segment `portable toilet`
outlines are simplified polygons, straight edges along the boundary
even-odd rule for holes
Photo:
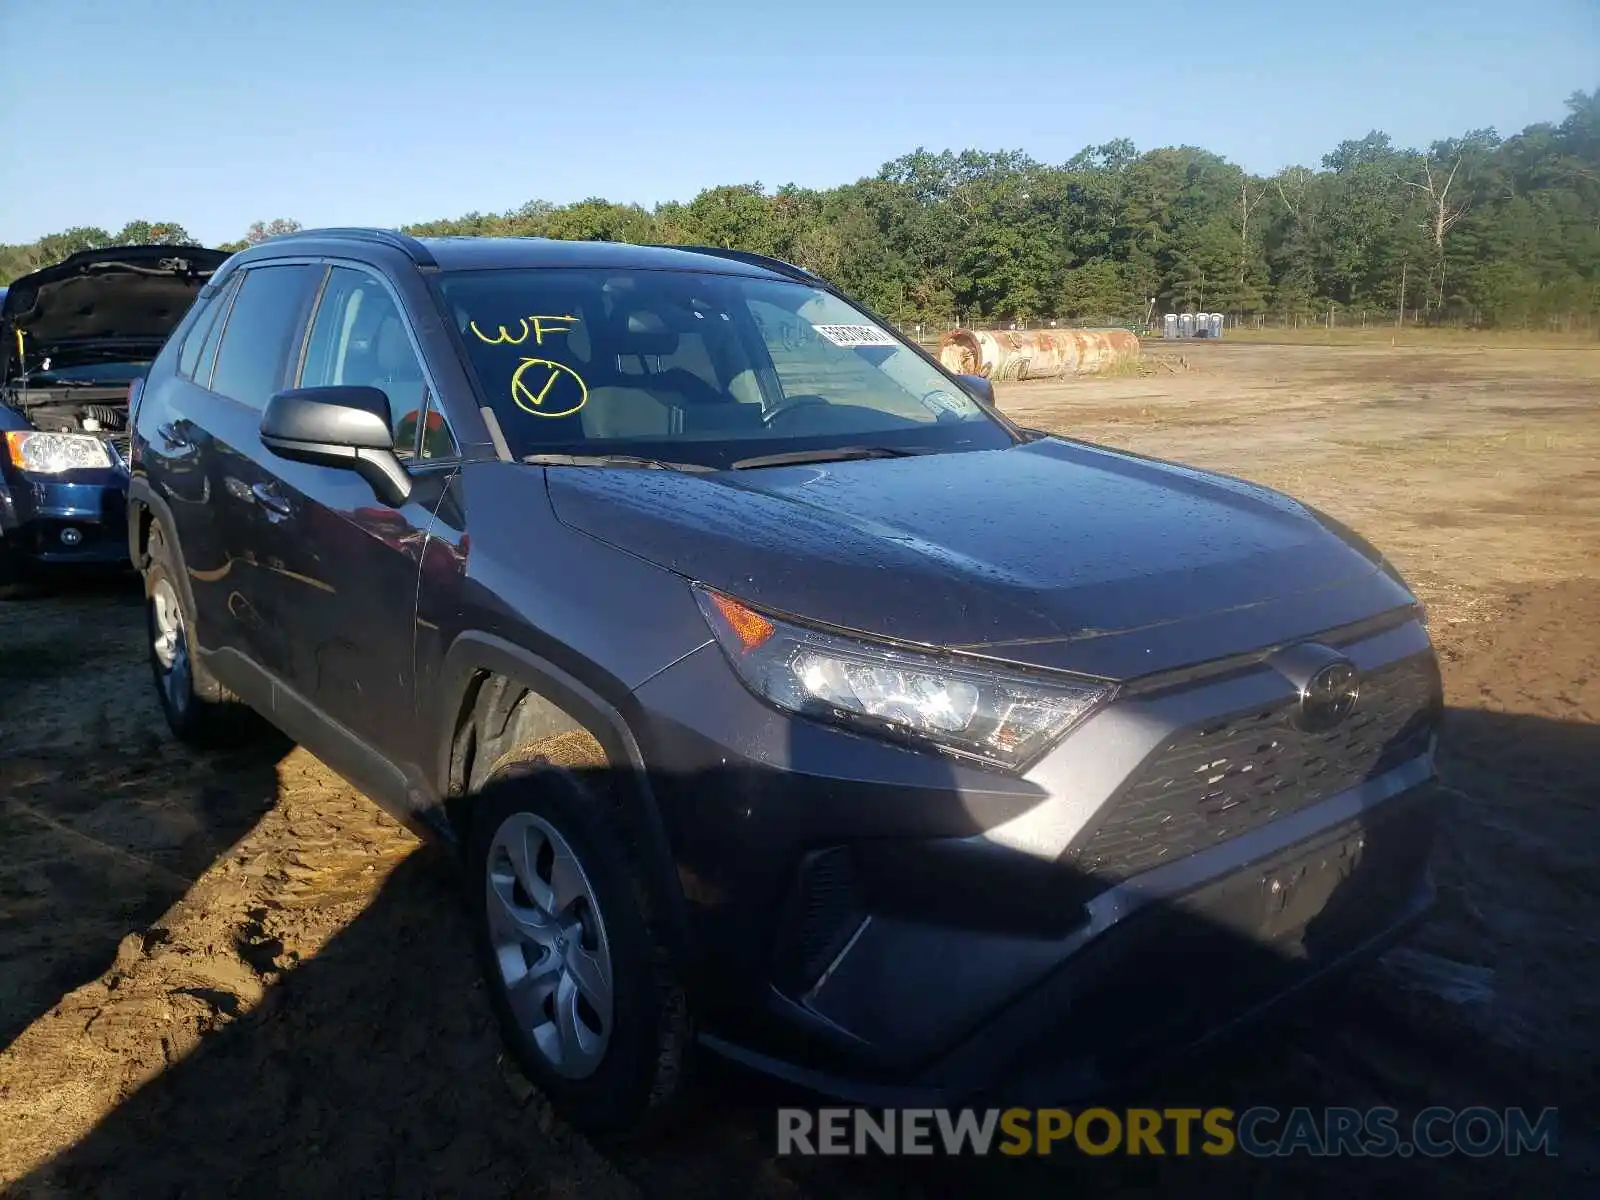
[[[1211,313],[1208,318],[1209,332],[1210,338],[1220,338],[1222,333],[1223,314],[1217,313]]]
[[[1178,315],[1173,313],[1164,314],[1163,323],[1163,338],[1169,340],[1176,339],[1178,335]]]
[[[1194,336],[1195,326],[1194,314],[1188,313],[1184,313],[1179,317],[1180,338],[1189,338]]]

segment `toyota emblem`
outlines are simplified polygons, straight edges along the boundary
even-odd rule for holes
[[[1359,676],[1353,664],[1346,660],[1331,663],[1317,671],[1302,689],[1299,700],[1298,726],[1309,732],[1320,732],[1334,727],[1344,720],[1355,706],[1359,693]]]
[[[1290,715],[1293,724],[1303,731],[1315,733],[1330,730],[1345,720],[1356,706],[1360,689],[1360,673],[1352,661],[1332,648],[1312,643],[1302,643],[1279,652],[1268,658],[1271,665],[1291,683],[1297,692],[1297,698]]]

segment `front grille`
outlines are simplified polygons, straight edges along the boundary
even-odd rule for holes
[[[120,432],[109,436],[105,438],[112,448],[119,461],[124,465],[130,464],[131,458],[131,432]]]
[[[1337,728],[1323,733],[1303,733],[1289,723],[1293,700],[1239,713],[1179,732],[1147,760],[1066,855],[1092,875],[1121,878],[1182,857],[1244,833],[1382,773],[1425,752],[1440,701],[1438,674],[1431,658],[1419,656],[1363,677],[1356,710]]]

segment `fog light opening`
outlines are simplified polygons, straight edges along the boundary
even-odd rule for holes
[[[59,534],[59,540],[66,547],[76,547],[84,540],[82,531],[74,527],[64,527]]]

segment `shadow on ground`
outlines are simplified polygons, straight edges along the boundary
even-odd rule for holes
[[[13,930],[0,955],[0,1045],[5,1046],[64,995],[104,972],[129,930],[144,930],[187,892],[198,876],[255,824],[273,804],[277,789],[275,766],[281,745],[219,755],[188,757],[157,746],[140,752],[0,757],[0,838],[6,845],[7,872],[0,882],[0,911]]]
[[[544,1101],[506,1064],[475,965],[456,871],[439,850],[419,849],[395,870],[374,901],[313,958],[285,971],[254,1010],[211,1034],[107,1116],[89,1135],[20,1182],[17,1195],[172,1196],[595,1196],[947,1196],[1006,1188],[1010,1195],[1115,1195],[1159,1192],[1268,1196],[1439,1195],[1573,1194],[1600,1159],[1581,1115],[1595,1111],[1600,1034],[1592,997],[1600,996],[1600,948],[1593,929],[1597,824],[1594,820],[1600,729],[1537,718],[1455,711],[1447,719],[1448,778],[1467,792],[1438,856],[1442,904],[1407,956],[1373,965],[1282,1019],[1145,1084],[1128,1102],[1142,1106],[1393,1105],[1406,1115],[1428,1105],[1562,1107],[1561,1158],[1322,1160],[1091,1158],[1072,1152],[1026,1162],[776,1158],[774,1106],[814,1100],[724,1066],[708,1068],[696,1117],[667,1140],[603,1154],[552,1116]],[[1138,999],[1141,1009],[1185,1009],[1241,970],[1275,967],[1277,954],[1174,908],[1165,953],[1185,960],[1187,984]],[[1165,956],[1151,970],[1171,977]]]
[[[133,574],[98,571],[53,576],[37,583],[0,587],[0,847],[0,1047],[4,1047],[66,994],[103,973],[130,930],[144,930],[187,892],[197,878],[269,810],[277,795],[276,763],[290,746],[277,736],[238,753],[195,755],[165,738],[144,655],[142,587]]]

